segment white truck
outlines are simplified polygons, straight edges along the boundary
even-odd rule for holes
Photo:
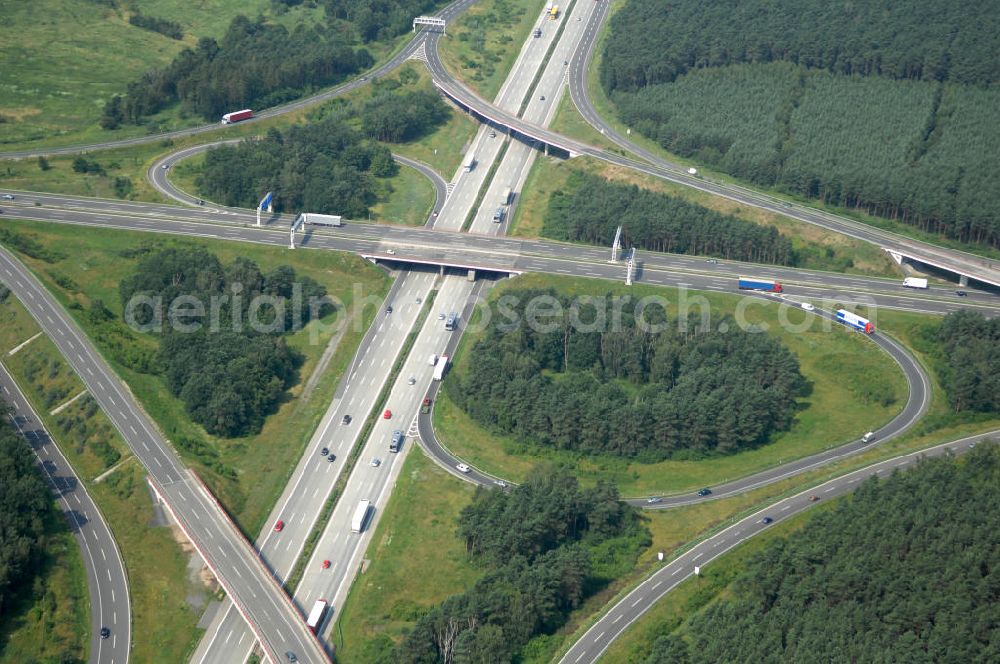
[[[308,225],[331,226],[339,227],[343,225],[342,216],[336,215],[329,215],[314,213],[303,213],[303,222]]]
[[[329,605],[325,599],[318,599],[314,604],[307,618],[307,626],[314,634],[317,633],[318,629],[322,622]]]
[[[511,202],[512,190],[510,187],[506,187],[501,194],[501,198],[499,202],[500,205],[505,206],[509,205]]]
[[[920,289],[928,289],[928,281],[926,278],[922,278],[906,277],[903,282],[904,287]]]
[[[434,371],[433,380],[438,381],[442,380],[447,367],[449,361],[449,357],[445,355],[441,355],[439,359]]]
[[[370,506],[370,501],[366,499],[362,499],[359,503],[353,516],[351,524],[351,531],[354,533],[358,533],[362,532],[366,523]]]
[[[475,168],[476,162],[473,152],[470,151],[466,156],[463,162],[463,170],[466,172],[470,172]]]

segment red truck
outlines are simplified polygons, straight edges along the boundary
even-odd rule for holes
[[[246,109],[238,111],[227,113],[222,116],[222,124],[230,124],[244,120],[249,119],[253,117],[253,111],[250,109]]]

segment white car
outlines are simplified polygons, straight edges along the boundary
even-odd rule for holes
[[[392,248],[388,249],[386,253],[389,255],[395,255],[396,253],[395,249],[390,249]]]
[[[815,306],[810,303],[806,302],[802,302],[800,305],[802,309],[807,311],[811,311],[815,310]]]
[[[470,468],[467,464],[463,463],[459,463],[456,467],[460,472],[465,473],[469,473],[471,469]]]
[[[862,437],[862,441],[863,443],[867,443],[871,441],[874,437],[875,436],[874,432],[869,431]]]
[[[381,460],[377,457],[373,457],[371,460],[370,465],[374,467],[376,467],[380,466],[381,462]]]
[[[14,195],[10,194],[3,194],[1,198],[5,200],[13,201],[15,199]]]

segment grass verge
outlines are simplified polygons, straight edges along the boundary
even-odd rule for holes
[[[691,461],[669,460],[647,465],[611,457],[588,457],[569,452],[545,449],[485,430],[449,402],[447,387],[439,397],[434,413],[436,432],[452,452],[487,472],[519,482],[530,467],[545,460],[572,464],[582,482],[594,482],[601,478],[614,481],[626,497],[686,491],[730,480],[846,442],[888,421],[901,409],[906,397],[905,381],[897,365],[875,346],[841,328],[825,326],[816,318],[810,328],[798,333],[784,331],[778,321],[779,306],[761,301],[759,306],[748,307],[743,314],[748,324],[763,325],[795,354],[811,387],[810,395],[800,398],[800,408],[792,428],[776,437],[770,444],[735,455]],[[670,314],[674,317],[678,303],[693,298],[671,289],[603,283],[584,278],[552,277],[541,275],[526,275],[504,282],[490,294],[493,299],[512,287],[557,288],[560,292],[572,294],[647,296],[659,293],[671,302]],[[868,402],[860,395],[865,386],[859,381],[844,381],[844,373],[884,376],[891,404]],[[698,292],[714,313],[732,313],[741,300],[740,296]],[[478,337],[475,333],[464,336],[455,360],[454,371],[466,371],[468,350]],[[791,325],[807,320],[802,312],[788,311]]]
[[[84,236],[71,226],[4,221],[0,223],[33,238],[57,257],[52,263],[20,256],[71,313],[170,440],[190,439],[205,444],[178,451],[186,463],[192,464],[251,539],[257,533],[333,395],[336,383],[354,352],[388,287],[389,277],[354,256],[324,251],[294,251],[260,245],[202,240],[179,240],[141,233],[91,228]],[[239,255],[254,260],[264,272],[284,263],[292,266],[298,274],[313,277],[344,305],[324,320],[322,326],[315,322],[286,338],[288,344],[302,353],[306,360],[300,370],[300,381],[289,390],[289,398],[268,418],[260,434],[236,439],[212,437],[188,418],[180,401],[169,393],[161,376],[135,372],[120,360],[138,349],[155,350],[157,341],[151,336],[133,333],[122,323],[122,308],[116,287],[133,270],[137,260],[132,252],[151,244],[157,246],[193,245],[204,247],[228,264]],[[336,316],[344,317],[347,327],[330,362],[309,395],[304,393],[305,379],[312,374],[335,330],[331,329]],[[114,313],[114,320],[100,324],[87,314],[92,302],[99,299]],[[69,282],[60,276],[73,274]],[[236,479],[226,477],[232,470]]]
[[[0,662],[69,661],[86,661],[90,633],[88,592],[81,551],[57,505],[53,502],[53,508],[42,515],[44,522],[42,553],[35,562],[39,570],[32,585],[4,598],[5,610],[0,618]]]
[[[537,159],[530,172],[523,194],[524,204],[517,211],[513,233],[518,236],[543,237],[544,219],[552,194],[565,188],[571,175],[580,172],[592,174],[618,183],[638,186],[642,188],[680,198],[691,203],[761,226],[772,227],[792,242],[800,268],[880,276],[899,276],[900,271],[886,253],[874,245],[778,214],[703,192],[615,165],[584,157],[571,160]]]
[[[349,453],[344,467],[330,496],[317,519],[316,524],[306,540],[303,550],[284,585],[291,588],[297,587],[309,560],[325,529],[331,515],[346,485],[375,424],[383,410],[393,386],[425,321],[438,291],[431,290],[418,316],[413,329],[407,337],[385,383],[365,421],[360,431],[354,447]]]
[[[133,628],[132,659],[137,662],[183,661],[201,636],[196,626],[209,592],[198,578],[188,571],[189,553],[180,542],[180,534],[172,528],[154,526],[155,516],[153,504],[145,484],[144,471],[137,463],[126,463],[100,483],[92,483],[96,466],[91,450],[70,442],[75,438],[64,433],[63,426],[66,421],[77,423],[86,431],[103,432],[103,443],[117,449],[127,449],[125,444],[102,411],[95,409],[79,421],[66,410],[56,416],[49,415],[38,395],[42,388],[29,379],[16,367],[8,365],[22,389],[40,415],[44,424],[81,479],[111,528],[124,560],[129,580]],[[12,297],[0,307],[0,314],[5,320],[12,316],[20,320],[30,320],[30,316]],[[67,368],[64,360],[56,358],[63,367]]]
[[[456,480],[426,457],[422,451],[414,450],[405,461],[397,482],[373,536],[366,555],[370,562],[365,572],[355,580],[336,624],[333,637],[336,644],[338,662],[374,661],[377,654],[386,652],[399,640],[424,612],[450,595],[459,594],[470,586],[481,573],[467,559],[463,543],[454,535],[459,512],[471,501],[475,489],[467,483]]]
[[[544,3],[539,0],[488,0],[473,5],[462,14],[454,24],[449,26],[451,33],[439,42],[439,51],[442,62],[457,79],[462,81],[486,99],[493,99],[501,87],[525,41],[537,23]],[[547,21],[543,28],[549,28]]]

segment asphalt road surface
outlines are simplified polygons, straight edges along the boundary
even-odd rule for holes
[[[149,482],[247,620],[254,628],[268,653],[275,657],[288,651],[295,652],[303,662],[327,662],[328,658],[313,634],[305,626],[304,621],[258,556],[201,482],[183,466],[167,442],[75,323],[33,275],[8,251],[0,246],[0,279],[25,306],[83,381],[88,390],[129,445],[134,455],[147,469]]]
[[[443,262],[502,272],[538,272],[624,281],[625,269],[623,263],[609,263],[610,249],[542,240],[505,238],[478,233],[449,232],[446,224],[429,229],[347,221],[342,228],[311,229],[296,239],[298,247],[349,251],[403,264]],[[876,313],[870,316],[877,326],[877,308],[944,314],[961,309],[978,310],[991,317],[1000,307],[1000,298],[996,294],[964,288],[968,296],[960,297],[954,287],[934,286],[927,290],[905,289],[899,279],[860,276],[649,252],[638,252],[636,283],[679,287],[684,289],[735,292],[736,280],[741,274],[780,280],[785,287],[785,299],[793,305],[806,300],[822,308],[833,308],[839,303],[858,303],[875,307]],[[6,217],[254,242],[287,246],[289,216],[273,216],[262,228],[254,228],[255,216],[252,211],[213,210],[18,191],[15,203],[5,205]],[[461,194],[456,190],[443,207],[447,208]]]
[[[871,243],[1000,287],[1000,262],[971,254],[918,241],[839,216],[782,200],[743,187],[716,182],[693,175],[616,135],[616,142],[647,159],[648,163],[607,151],[559,134],[504,110],[483,99],[451,75],[440,60],[433,45],[438,37],[429,35],[427,49],[428,65],[436,86],[451,98],[496,125],[509,128],[524,137],[564,148],[574,154],[585,155],[752,206],[764,209]],[[606,16],[605,8],[597,8],[588,21],[593,24],[574,60],[569,80],[576,82],[574,100],[583,103],[582,115],[607,137],[613,129],[599,117],[586,99],[586,88],[580,86],[585,77],[583,66],[589,61],[601,23]]]
[[[957,454],[967,451],[980,440],[997,437],[999,430],[954,441],[932,448],[892,458],[846,474],[768,506],[707,538],[665,564],[614,605],[574,644],[560,660],[560,664],[591,664],[598,661],[609,645],[652,606],[694,573],[695,566],[703,567],[718,557],[779,522],[804,511],[818,502],[848,493],[872,476],[886,477],[897,469],[903,469],[915,463],[922,457],[931,457],[951,452]],[[767,516],[774,520],[771,525],[761,522]]]
[[[154,188],[168,198],[190,206],[206,206],[211,210],[218,210],[224,207],[210,201],[204,201],[177,188],[169,179],[170,169],[184,159],[223,145],[235,145],[245,139],[228,139],[181,149],[157,159],[147,171],[147,179]],[[439,174],[425,163],[393,153],[393,159],[403,165],[416,170],[430,180],[435,190],[434,211],[440,210],[447,196],[447,184]],[[435,216],[432,211],[427,223],[432,225]],[[270,213],[262,212],[262,220],[270,217]],[[234,211],[245,212],[245,210],[230,209]]]
[[[377,313],[339,385],[334,398],[307,446],[255,543],[267,565],[282,580],[287,578],[303,550],[304,545],[341,474],[363,426],[386,382],[406,338],[416,321],[420,308],[416,301],[425,298],[433,285],[436,276],[433,272],[413,271],[402,274],[394,283],[386,299],[367,305],[377,307]],[[245,661],[255,640],[239,614],[228,601],[217,614],[191,661],[208,664]],[[304,603],[296,599],[296,604],[303,613],[308,613],[312,603]],[[274,525],[280,520],[284,525],[280,532],[275,532]],[[392,314],[387,313],[387,304],[393,305]],[[348,424],[343,424],[345,415],[351,418]]]
[[[369,80],[385,76],[399,67],[423,48],[426,32],[419,32],[390,60],[360,77],[317,94],[279,106],[255,112],[254,118],[240,122],[240,125],[250,124],[329,101],[367,84]],[[148,135],[127,139],[114,140],[91,144],[48,148],[42,147],[17,151],[0,152],[0,159],[15,159],[66,154],[74,154],[99,150],[147,144],[220,130],[222,127],[218,122],[185,129]],[[436,16],[452,21],[462,12],[476,2],[476,0],[458,0],[443,8]]]
[[[81,481],[44,426],[40,418],[5,367],[0,363],[0,388],[3,400],[13,408],[11,420],[17,430],[31,447],[38,459],[41,472],[55,495],[79,547],[86,574],[90,609],[89,664],[126,664],[129,659],[131,639],[131,622],[128,580],[121,556],[109,527]],[[100,632],[106,626],[110,631],[109,638],[101,638]]]

